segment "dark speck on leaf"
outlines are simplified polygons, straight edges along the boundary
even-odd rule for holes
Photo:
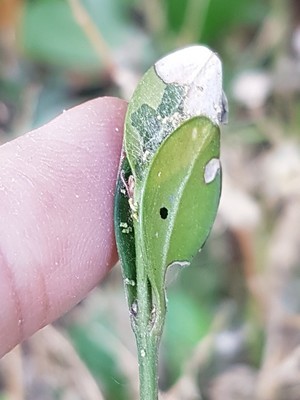
[[[162,207],[161,209],[160,207],[160,215],[162,219],[166,219],[168,215],[168,209],[166,207]]]

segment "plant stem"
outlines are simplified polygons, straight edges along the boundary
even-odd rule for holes
[[[158,338],[151,335],[145,335],[144,338],[141,334],[141,337],[137,339],[138,356],[139,364],[140,393],[140,400],[158,400],[158,352],[159,342]]]
[[[148,280],[146,269],[146,261],[140,245],[137,245],[136,249],[137,271],[137,314],[134,320],[133,328],[136,338],[139,366],[140,394],[140,400],[158,400],[158,351],[164,320],[164,316],[159,318],[158,324],[161,329],[153,329],[155,317],[153,312],[154,308],[153,303],[153,295],[151,286]],[[155,324],[157,326],[157,319]]]

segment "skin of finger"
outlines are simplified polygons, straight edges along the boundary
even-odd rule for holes
[[[65,112],[47,125],[14,140],[0,147],[0,326],[0,356],[37,330],[57,318],[81,300],[105,275],[117,261],[113,227],[113,201],[115,185],[121,150],[124,119],[127,105],[124,101],[113,98],[102,98],[91,101]]]

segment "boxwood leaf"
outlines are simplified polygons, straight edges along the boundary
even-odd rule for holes
[[[158,294],[163,292],[166,267],[174,263],[188,265],[196,253],[203,245],[210,231],[216,216],[221,190],[221,180],[219,154],[220,139],[219,128],[205,117],[195,117],[185,122],[161,144],[152,161],[142,194],[139,207],[142,238],[144,242],[145,259],[147,260],[148,276],[154,290]]]

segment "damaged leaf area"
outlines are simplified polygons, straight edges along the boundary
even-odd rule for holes
[[[124,153],[120,168],[115,198],[115,228],[117,245],[122,267],[125,290],[131,317],[132,326],[136,336],[139,356],[141,389],[152,380],[145,377],[144,368],[148,371],[146,375],[155,381],[158,345],[162,330],[166,311],[165,288],[165,278],[167,267],[176,264],[184,266],[189,265],[192,259],[205,243],[216,216],[221,190],[220,141],[220,124],[225,121],[227,113],[226,98],[222,89],[222,72],[220,59],[210,50],[201,46],[193,46],[171,54],[160,60],[144,75],[129,104],[125,122]],[[145,390],[142,399],[154,398],[149,396]]]

